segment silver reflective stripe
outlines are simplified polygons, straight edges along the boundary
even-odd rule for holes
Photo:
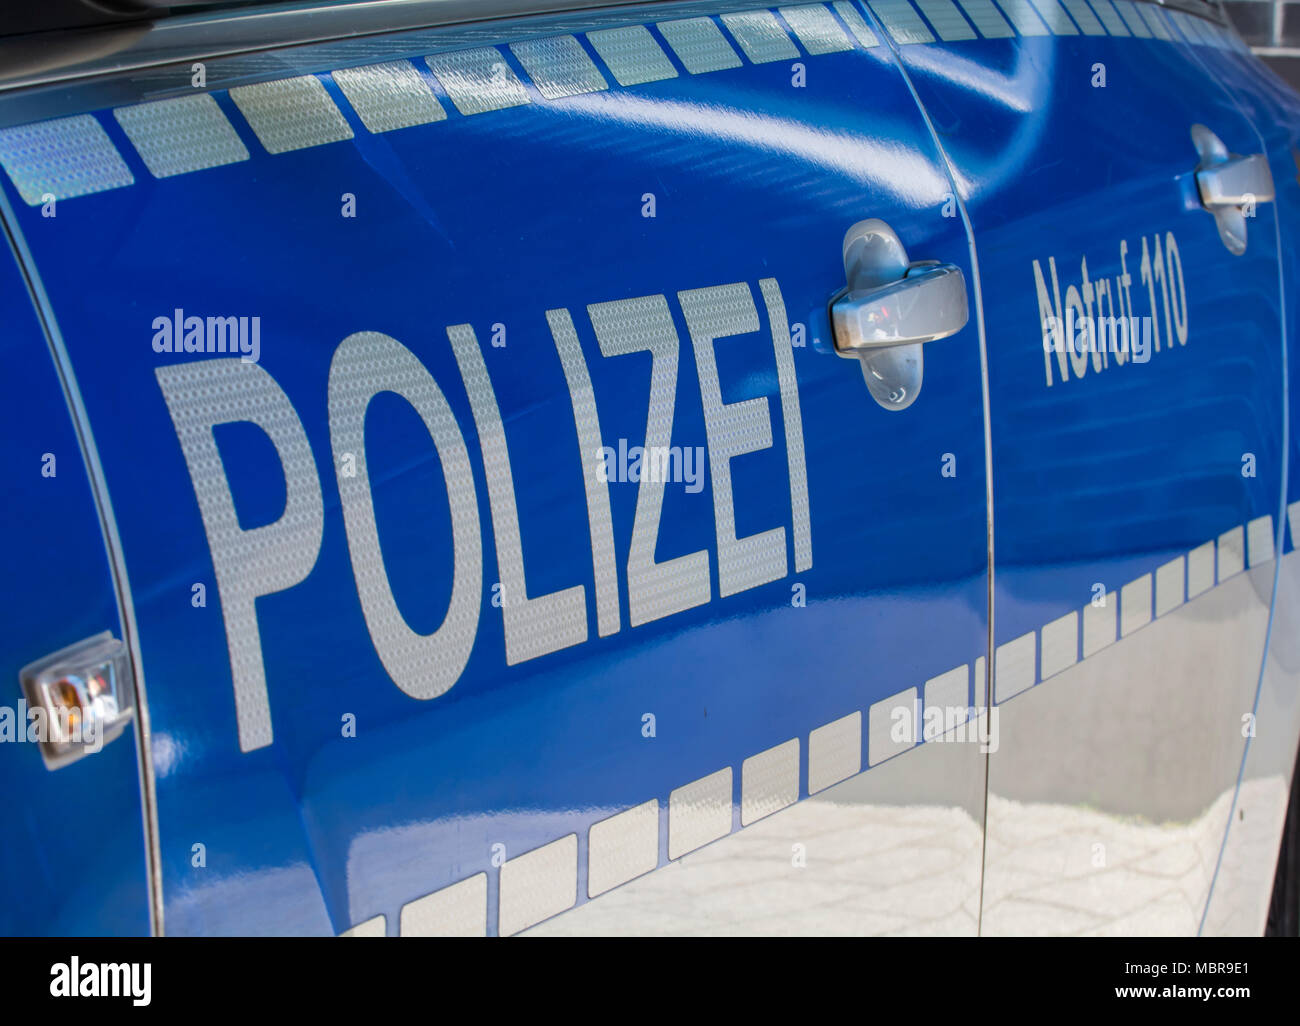
[[[1140,15],[1135,4],[1130,0],[1113,0],[1114,5],[1134,36],[1142,38],[1150,38],[1152,33]]]
[[[386,937],[386,917],[381,914],[364,921],[344,931],[338,936],[349,938],[365,937],[370,938]]]
[[[659,30],[689,73],[698,74],[742,66],[743,61],[727,41],[714,21],[706,16],[689,19],[661,22],[657,26]]]
[[[1079,35],[1078,30],[1060,5],[1059,0],[1032,0],[1035,7],[1053,34],[1060,35]]]
[[[530,103],[528,94],[522,83],[507,64],[502,54],[493,47],[480,48],[433,55],[424,59],[460,113],[471,115]]]
[[[1149,623],[1152,618],[1152,575],[1148,573],[1140,576],[1122,587],[1120,595],[1120,635],[1125,637]]]
[[[1140,3],[1135,6],[1156,37],[1165,41],[1172,41],[1172,36],[1163,19],[1163,13],[1156,7],[1147,3]]]
[[[799,6],[779,8],[779,13],[810,55],[815,55],[852,50],[852,43],[824,4],[809,4]]]
[[[810,731],[808,746],[808,790],[811,795],[861,772],[862,746],[862,715],[860,711],[855,712]]]
[[[1061,0],[1070,15],[1085,35],[1105,35],[1106,31],[1085,0]]]
[[[1089,603],[1083,610],[1083,635],[1082,654],[1085,659],[1116,641],[1118,618],[1118,594],[1113,591],[1104,595],[1104,605],[1099,606]]]
[[[917,687],[912,687],[874,703],[868,709],[867,761],[869,766],[874,766],[915,746],[920,740],[918,727],[920,700]]]
[[[985,38],[1003,38],[1015,36],[1013,30],[991,0],[958,0],[967,16]]]
[[[1129,30],[1122,19],[1109,0],[1089,0],[1092,7],[1110,35],[1120,37],[1126,37],[1130,35]]]
[[[948,41],[968,40],[977,38],[976,34],[951,0],[916,0],[917,4],[936,32],[941,40]]]
[[[481,937],[486,935],[487,915],[487,876],[481,872],[466,879],[407,903],[401,909],[399,923],[399,935],[405,937]]]
[[[674,790],[669,795],[669,858],[674,859],[732,832],[732,769],[728,767]]]
[[[1169,11],[1169,18],[1176,30],[1173,34],[1176,39],[1194,44],[1200,42],[1200,35],[1189,23],[1195,22],[1197,19],[1181,11]]]
[[[1182,604],[1184,600],[1185,574],[1185,557],[1181,555],[1174,559],[1160,566],[1155,573],[1155,616],[1159,617],[1165,615]]]
[[[1208,22],[1192,15],[1188,15],[1188,19],[1194,24],[1196,33],[1202,43],[1212,47],[1217,47],[1218,44],[1215,32],[1215,27]]]
[[[510,48],[524,67],[543,96],[548,99],[553,99],[605,90],[608,84],[602,74],[574,36],[567,36],[528,40],[510,44]]]
[[[1202,20],[1196,16],[1180,11],[1170,11],[1171,16],[1184,37],[1190,43],[1200,45],[1212,45],[1202,30]]]
[[[35,206],[45,202],[46,195],[61,200],[134,184],[134,177],[97,120],[87,114],[0,130],[0,161],[26,203]]]
[[[570,834],[503,863],[500,871],[498,932],[500,936],[507,936],[540,922],[573,906],[577,898],[577,834]]]
[[[1019,34],[1023,36],[1044,36],[1049,34],[1048,30],[1031,6],[1028,0],[1000,0],[1001,7]]]
[[[871,0],[870,7],[896,42],[902,44],[934,42],[934,38],[919,16],[907,0]]]
[[[1187,592],[1189,600],[1207,591],[1215,585],[1215,541],[1209,541],[1187,553]]]
[[[1275,546],[1272,515],[1265,515],[1247,522],[1247,549],[1248,565],[1253,568],[1273,559]]]
[[[657,868],[659,857],[660,802],[652,799],[633,808],[593,824],[588,832],[588,897],[594,897]]]
[[[644,25],[633,25],[586,32],[587,38],[620,85],[629,86],[676,77],[678,73],[667,56]]]
[[[332,77],[369,132],[380,133],[445,120],[446,113],[419,72],[407,60],[389,63],[342,69],[333,72]]]
[[[1072,611],[1064,616],[1045,625],[1041,630],[1040,665],[1040,676],[1043,681],[1078,662],[1078,614]]]
[[[931,740],[945,734],[949,729],[967,721],[972,713],[969,697],[969,666],[965,664],[926,681],[923,692],[924,716],[922,736],[924,740]]]
[[[800,55],[797,48],[769,11],[753,11],[749,12],[722,14],[722,21],[752,62],[759,63],[795,59]]]
[[[1033,630],[1013,640],[998,646],[995,653],[994,676],[994,700],[999,704],[1034,685],[1036,673],[1037,635]]]
[[[230,95],[267,151],[276,154],[349,139],[353,136],[352,131],[316,75],[298,77],[231,88]]]
[[[800,742],[795,738],[743,760],[742,768],[741,824],[746,826],[795,803],[799,798],[800,766]]]
[[[873,47],[879,45],[879,41],[875,34],[868,25],[858,9],[848,0],[837,0],[833,5],[836,12],[864,47]]]
[[[1217,556],[1217,578],[1220,583],[1244,569],[1245,543],[1243,527],[1238,526],[1220,535],[1218,539]]]
[[[114,109],[114,115],[153,176],[162,178],[247,160],[250,154],[211,94],[201,94],[146,103]]]

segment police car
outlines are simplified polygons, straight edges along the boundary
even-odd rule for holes
[[[0,697],[0,780],[11,799],[0,857],[0,931],[9,934],[1082,934],[1295,932],[1299,915],[1295,765],[1300,728],[1300,437],[1291,421],[1300,330],[1300,99],[1255,59],[1205,0],[835,0],[823,3],[383,0],[345,5],[52,5],[8,15],[0,45],[0,297],[4,695]]]

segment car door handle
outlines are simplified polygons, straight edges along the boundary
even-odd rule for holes
[[[954,335],[968,321],[968,307],[964,276],[956,265],[919,262],[909,265],[905,278],[878,287],[846,292],[831,303],[836,349],[857,353],[893,346],[924,343]]]
[[[1245,252],[1247,241],[1246,219],[1253,217],[1255,204],[1274,201],[1275,191],[1270,168],[1264,154],[1241,156],[1229,152],[1225,144],[1203,124],[1194,124],[1191,129],[1192,140],[1201,159],[1194,174],[1201,205],[1215,217],[1221,240],[1235,256]]]
[[[853,225],[845,235],[842,250],[847,286],[830,299],[829,312],[836,354],[859,361],[868,391],[880,406],[895,411],[907,408],[918,396],[923,376],[923,344],[953,335],[968,323],[969,311],[964,275],[958,266],[931,261],[911,262],[898,235],[882,220],[872,218]]]
[[[1219,164],[1199,170],[1196,174],[1197,183],[1202,203],[1208,210],[1228,206],[1240,207],[1252,202],[1271,202],[1274,198],[1274,184],[1266,157],[1262,154],[1254,154],[1243,157],[1233,157]]]

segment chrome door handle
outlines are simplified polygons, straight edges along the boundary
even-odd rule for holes
[[[846,292],[832,303],[836,346],[841,352],[850,350],[856,353],[892,346],[924,343],[948,337],[961,329],[969,318],[964,276],[955,265],[921,262],[911,264],[902,279],[879,287]]]
[[[1221,239],[1232,253],[1239,255],[1245,251],[1247,242],[1246,219],[1253,216],[1255,204],[1274,201],[1275,189],[1267,158],[1262,154],[1243,156],[1231,154],[1221,140],[1204,125],[1196,124],[1191,129],[1193,142],[1201,159],[1195,173],[1197,188],[1202,206],[1215,217]]]
[[[954,335],[968,322],[969,312],[964,277],[959,267],[934,261],[910,262],[905,249],[895,232],[880,219],[870,219],[851,226],[844,239],[843,254],[847,287],[830,300],[830,317],[836,353],[859,361],[869,393],[883,408],[903,410],[918,396],[923,376],[922,344]]]
[[[1254,154],[1243,157],[1232,157],[1221,163],[1198,171],[1196,175],[1198,187],[1203,205],[1208,209],[1226,206],[1243,206],[1251,202],[1271,202],[1274,198],[1274,185],[1267,160],[1263,154]]]

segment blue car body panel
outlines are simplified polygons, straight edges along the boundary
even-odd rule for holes
[[[1007,643],[1090,603],[1097,582],[1110,592],[1220,534],[1279,511],[1282,474],[1282,350],[1273,207],[1260,203],[1245,255],[1234,257],[1220,241],[1213,218],[1200,209],[1191,173],[1199,161],[1188,130],[1197,121],[1210,125],[1236,154],[1255,151],[1254,128],[1188,57],[1182,44],[1077,33],[900,47],[902,58],[960,180],[978,246],[984,318],[990,341],[989,387],[992,418],[996,642]],[[1129,307],[1138,318],[1151,316],[1149,288],[1141,279],[1142,246],[1174,233],[1186,288],[1186,341],[1170,330],[1160,283],[1154,283],[1158,333],[1146,361],[1086,360],[1082,377],[1069,365],[1065,381],[1056,353],[1045,354],[1034,264],[1038,262],[1054,310],[1072,283],[1081,292],[1081,260],[1093,281],[1121,274],[1121,243],[1126,243]],[[1245,454],[1254,454],[1254,473],[1242,472]]]
[[[1237,155],[1260,151],[1257,127],[1195,55],[1230,47],[1227,34],[1210,23],[1189,43],[1171,13],[1147,4],[1004,4],[1022,31],[1004,38],[899,45],[900,57],[954,169],[975,237],[989,355],[995,645],[992,700],[1013,705],[1002,718],[1002,748],[990,756],[983,931],[996,934],[1051,930],[1191,932],[1201,927],[1245,748],[1267,636],[1286,472],[1284,339],[1275,205],[1258,204],[1243,255],[1230,252],[1197,195],[1192,125],[1206,125]],[[1072,301],[1078,314],[1151,318],[1147,352],[1058,352],[1045,317],[1067,315]],[[1033,806],[1044,864],[1084,861],[1096,875],[1087,891],[1068,868],[1059,879],[1025,871],[1034,860],[1005,845]],[[1164,848],[1166,861],[1191,866],[1176,892],[1130,852],[1130,844]],[[1055,925],[1038,927],[1031,902],[1055,902]],[[1121,822],[1151,823],[1146,833],[1125,833]],[[1179,837],[1167,823],[1194,823]],[[936,36],[954,31],[931,19]]]
[[[0,388],[0,439],[7,494],[0,508],[0,531],[11,540],[6,552],[7,586],[0,607],[0,620],[5,624],[4,677],[15,684],[0,703],[6,717],[0,747],[0,774],[9,792],[7,839],[0,847],[0,934],[148,935],[150,918],[135,735],[130,731],[97,754],[54,774],[47,771],[25,715],[19,715],[18,673],[26,663],[105,630],[121,634],[114,584],[78,438],[25,281],[8,245],[0,253],[0,308],[7,312],[0,345],[6,369]]]
[[[980,353],[972,326],[927,357],[923,417],[892,417],[869,400],[858,366],[831,353],[825,304],[844,279],[839,245],[849,224],[883,213],[916,255],[970,266],[962,224],[939,213],[948,184],[924,124],[886,47],[865,48],[844,32],[847,49],[808,60],[807,86],[794,87],[788,61],[672,78],[557,100],[462,117],[440,92],[448,120],[380,135],[369,133],[328,77],[318,79],[348,119],[353,139],[295,152],[268,154],[225,92],[214,95],[251,155],[246,162],[155,180],[107,110],[94,115],[128,165],[135,184],[66,202],[57,240],[41,234],[40,208],[13,199],[79,375],[112,492],[150,498],[118,509],[151,698],[167,932],[336,932],[383,913],[394,930],[402,903],[493,868],[494,845],[507,859],[576,832],[580,863],[591,824],[730,766],[738,806],[745,759],[985,655],[986,541]],[[582,465],[571,402],[545,313],[564,307],[576,323],[606,440],[644,444],[650,367],[644,356],[601,357],[585,305],[665,294],[681,344],[671,444],[708,448],[700,388],[678,291],[740,282],[763,312],[762,280],[775,278],[789,319],[805,333],[790,349],[797,378],[811,526],[811,567],[798,569],[787,432],[773,344],[790,345],[765,311],[757,331],[714,344],[724,404],[757,399],[770,416],[773,446],[733,461],[736,536],[783,530],[786,570],[769,583],[720,597],[709,464],[703,491],[666,486],[656,558],[710,552],[711,602],[630,628],[625,569],[639,494],[634,481],[609,486],[623,612],[617,633],[597,637]],[[357,596],[331,460],[327,395],[331,356],[344,337],[377,330],[409,347],[443,390],[473,455],[484,570],[477,636],[464,673],[445,695],[421,703],[395,688],[374,650]],[[223,622],[204,524],[155,370],[177,360],[152,350],[153,320],[178,308],[195,313],[261,316],[261,366],[285,392],[305,427],[325,500],[320,552],[303,583],[257,602],[274,743],[240,752]],[[406,401],[384,392],[369,406],[365,452],[388,581],[407,624],[427,635],[446,615],[453,565],[448,500],[427,431]],[[498,544],[471,408],[445,330],[462,322],[474,326],[505,427],[530,598],[577,585],[587,589],[587,641],[508,667],[493,589]],[[215,432],[243,531],[274,522],[285,507],[285,476],[264,432],[238,423]],[[417,54],[486,42],[479,30],[422,37]],[[282,75],[331,59],[325,50],[287,53]],[[503,43],[518,38],[507,25],[491,38],[513,75],[527,74]],[[371,60],[399,58],[413,43],[398,37],[370,48]],[[594,22],[529,22],[528,34],[556,35]],[[341,217],[344,194],[356,196],[357,217]],[[487,923],[496,928],[495,887],[488,891]],[[193,605],[193,584],[206,585],[207,606]],[[657,197],[656,217],[642,216],[647,192]],[[942,474],[945,452],[961,473]]]
[[[961,706],[1008,701],[1091,654],[1083,620],[1100,586],[1116,619],[1110,641],[1130,643],[1120,592],[1149,576],[1147,619],[1159,619],[1172,563],[1182,560],[1176,603],[1191,602],[1192,550],[1271,574],[1285,481],[1283,322],[1276,216],[1261,204],[1243,256],[1230,255],[1196,198],[1191,123],[1208,124],[1235,153],[1254,152],[1269,102],[1244,65],[1213,85],[1200,62],[1235,62],[1222,38],[1154,9],[1120,37],[1132,6],[1003,4],[885,1],[780,8],[687,3],[502,21],[210,59],[197,92],[188,63],[0,100],[0,126],[43,122],[62,157],[99,156],[79,166],[86,193],[57,198],[57,217],[0,128],[0,184],[78,380],[117,522],[149,700],[163,924],[168,934],[405,932],[404,907],[427,895],[467,895],[468,930],[510,933],[596,897],[592,827],[653,805],[653,870],[678,858],[695,786],[715,782],[729,810],[701,845],[811,793],[811,733],[858,715],[847,762],[865,771],[910,747],[889,736],[894,712],[948,672],[965,672]],[[971,322],[926,349],[923,391],[908,410],[887,413],[870,398],[857,363],[834,354],[826,304],[845,283],[841,243],[850,224],[883,217],[916,259],[956,264],[970,288]],[[1116,283],[1124,241],[1134,315],[1155,314],[1161,344],[1141,363],[1044,352],[1043,304],[1060,311],[1082,269]],[[138,837],[122,830],[115,903],[52,923],[37,891],[13,895],[13,931],[134,932],[149,928]],[[139,103],[209,96],[210,165],[166,174],[130,118]],[[97,535],[67,557],[98,575],[76,619],[32,603],[32,658],[117,621]],[[665,381],[672,415],[667,444],[700,456],[701,479],[667,481],[656,518],[622,453],[645,444]],[[707,600],[643,618],[629,582],[649,530],[654,563],[692,557],[707,570]],[[130,741],[52,775],[33,752],[0,745],[17,778],[55,794],[69,774],[112,774],[117,823],[139,802]],[[255,360],[158,346],[184,318],[244,317],[261,331]],[[1101,802],[1111,812],[1189,817],[1203,811],[1202,792],[1241,764],[1242,737],[1151,773],[1202,776],[1182,807]],[[268,542],[244,570],[271,583],[253,599],[257,633],[237,632],[218,548],[262,530]],[[542,652],[507,638],[516,557],[531,601],[581,589],[577,618],[544,620]],[[392,129],[346,71],[397,62],[427,121]],[[431,668],[440,683],[397,678],[389,637],[469,637],[462,669]],[[1089,801],[1100,785],[1082,773],[1044,768],[1056,739],[1044,729],[1002,766],[1044,766],[1038,798]],[[94,507],[72,503],[40,528],[85,539]],[[1174,307],[1140,277],[1144,243],[1163,254]],[[534,907],[501,896],[510,868],[542,874]],[[361,475],[382,558],[372,559],[352,516]],[[591,430],[611,449],[615,479],[591,484]],[[1268,133],[1281,206],[1300,200],[1278,169],[1291,136]],[[593,490],[608,497],[613,573],[602,561]],[[31,387],[12,416],[13,437],[55,394]],[[671,318],[667,337],[631,306],[603,306],[646,296]],[[343,436],[346,391],[361,398],[361,448]],[[399,627],[365,603],[360,579],[390,593]],[[599,33],[636,28],[631,65]],[[633,340],[667,349],[612,354],[620,317]],[[24,291],[0,275],[0,305],[31,308]],[[265,82],[286,82],[302,106],[277,108]],[[960,806],[968,780],[941,784],[936,803]],[[573,353],[589,378],[597,424],[586,413]],[[729,316],[744,328],[702,336],[701,321]],[[230,414],[245,382],[265,406]],[[1247,632],[1239,644],[1258,670],[1264,642]],[[210,512],[228,493],[235,520],[221,527]],[[428,403],[430,380],[448,413],[431,424]],[[22,361],[45,346],[34,316]],[[346,357],[382,345],[363,375]],[[693,50],[668,23],[693,18]]]
[[[1300,165],[1297,153],[1300,146],[1300,116],[1294,91],[1261,62],[1254,59],[1239,40],[1232,40],[1235,45],[1197,48],[1195,52],[1209,74],[1217,78],[1257,129],[1267,150],[1277,197],[1270,211],[1282,240],[1280,251],[1288,362],[1288,408],[1293,418],[1300,398],[1297,388],[1297,347],[1300,343],[1300,303],[1294,299],[1300,278],[1300,255],[1294,246],[1286,244],[1300,229]],[[1295,430],[1288,434],[1287,520],[1291,506],[1300,500],[1300,481],[1295,470],[1300,461]],[[1296,533],[1287,524],[1285,551],[1296,548]]]
[[[1300,115],[1293,90],[1264,64],[1252,58],[1244,44],[1234,39],[1231,45],[1199,48],[1196,55],[1210,73],[1219,79],[1258,129],[1270,163],[1276,194],[1276,226],[1280,236],[1281,280],[1286,329],[1287,389],[1287,470],[1282,549],[1266,658],[1252,714],[1271,728],[1248,740],[1241,768],[1237,807],[1217,863],[1214,899],[1206,912],[1207,925],[1226,922],[1245,932],[1260,920],[1261,912],[1240,901],[1239,894],[1260,893],[1273,879],[1271,867],[1256,867],[1236,853],[1252,843],[1251,832],[1241,825],[1248,817],[1258,819],[1262,811],[1281,817],[1285,802],[1279,782],[1288,780],[1296,759],[1295,739],[1300,732],[1300,654],[1294,625],[1300,588],[1300,557],[1295,554],[1300,533],[1300,457],[1294,419],[1300,403],[1300,348],[1300,303],[1295,299],[1300,282],[1300,253],[1289,243],[1300,229]],[[1229,917],[1242,912],[1256,914],[1239,923]],[[1196,32],[1196,26],[1183,23],[1185,34]]]

